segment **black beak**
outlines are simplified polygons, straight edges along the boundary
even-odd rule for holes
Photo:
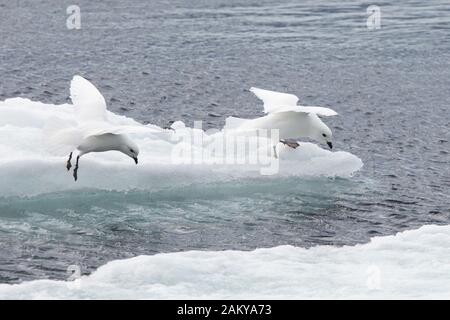
[[[139,158],[135,157],[133,158],[137,166],[138,162],[138,159]]]
[[[331,150],[333,147],[333,146],[331,142],[327,142],[327,144]]]

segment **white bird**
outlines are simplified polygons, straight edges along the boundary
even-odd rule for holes
[[[297,142],[289,142],[284,139],[309,138],[319,142],[325,142],[332,150],[332,133],[330,129],[318,116],[333,116],[338,114],[331,109],[322,107],[297,105],[299,99],[295,95],[266,90],[253,87],[249,90],[264,102],[264,112],[268,115],[253,119],[245,119],[233,117],[227,117],[226,122],[225,129],[229,129],[243,132],[247,131],[263,129],[267,130],[278,129],[280,141],[276,141],[273,146],[275,157],[277,157],[276,144],[281,142],[293,148],[300,146]]]
[[[136,129],[130,126],[117,126],[110,123],[107,118],[107,111],[105,99],[95,86],[87,80],[80,76],[75,75],[72,79],[70,89],[70,96],[74,107],[78,122],[69,126],[56,119],[46,128],[49,141],[54,151],[65,152],[70,152],[66,167],[69,172],[72,166],[71,162],[73,153],[75,150],[79,151],[76,160],[73,176],[76,182],[78,177],[79,161],[80,157],[88,153],[95,152],[103,152],[113,150],[121,152],[130,157],[138,164],[139,147],[123,132],[129,132]]]

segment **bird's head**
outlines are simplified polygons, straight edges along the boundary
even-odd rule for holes
[[[129,139],[127,139],[125,143],[122,146],[120,151],[130,157],[134,160],[137,165],[138,163],[138,159],[139,149],[137,145],[132,141]]]
[[[317,141],[329,145],[327,146],[331,149],[333,148],[332,139],[332,132],[329,127],[316,116],[315,118],[319,121],[314,121],[314,129],[311,138]]]
[[[332,135],[331,130],[328,129],[329,132],[323,132],[321,133],[322,139],[323,142],[327,144],[330,149],[334,148],[333,147],[332,140]]]

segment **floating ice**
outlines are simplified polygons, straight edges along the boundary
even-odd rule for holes
[[[267,299],[352,298],[448,298],[450,294],[450,226],[425,226],[415,230],[402,232],[394,236],[375,237],[368,244],[341,247],[319,246],[308,249],[286,246],[250,251],[194,251],[158,254],[153,256],[139,256],[134,258],[109,262],[90,275],[82,277],[72,282],[45,280],[26,282],[16,285],[0,284],[0,299],[162,299]]]
[[[73,106],[68,104],[58,105],[45,104],[21,98],[15,98],[0,102],[0,174],[2,178],[0,182],[0,196],[16,196],[33,195],[51,192],[81,188],[95,188],[109,190],[125,191],[137,189],[142,190],[160,190],[175,185],[188,185],[194,183],[216,182],[250,178],[279,179],[288,176],[308,176],[349,177],[362,167],[362,161],[357,157],[345,151],[331,152],[311,143],[302,143],[300,147],[294,150],[282,146],[280,152],[279,172],[272,176],[261,176],[261,164],[229,164],[215,155],[201,161],[189,163],[175,163],[173,156],[175,149],[185,142],[176,140],[175,135],[183,131],[193,135],[200,134],[202,139],[207,142],[221,137],[222,133],[211,134],[198,129],[185,127],[181,121],[176,123],[176,130],[165,130],[153,125],[147,125],[148,132],[141,130],[131,135],[140,148],[139,165],[130,162],[125,155],[113,152],[90,154],[83,160],[83,176],[75,183],[65,169],[66,156],[55,156],[46,148],[45,129],[51,119],[57,118],[63,121],[76,121]],[[108,112],[108,121],[115,125],[135,126],[142,129],[142,125],[132,119]],[[197,154],[204,155],[207,148],[206,143],[193,153],[193,158]]]

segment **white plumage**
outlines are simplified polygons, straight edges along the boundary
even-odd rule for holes
[[[254,93],[259,99],[263,101],[264,105],[264,112],[269,114],[272,113],[277,113],[291,111],[296,112],[307,113],[311,113],[316,114],[320,116],[333,116],[338,114],[335,111],[329,108],[313,106],[303,106],[297,105],[299,98],[292,94],[283,93],[251,87],[250,91]]]
[[[225,129],[237,132],[249,132],[261,129],[270,130],[274,129],[278,130],[280,140],[291,139],[308,138],[325,143],[332,149],[332,132],[318,116],[333,116],[337,114],[333,109],[314,106],[303,106],[297,105],[299,100],[296,95],[283,93],[251,87],[250,91],[263,101],[265,116],[253,119],[246,119],[231,117],[226,119]],[[279,141],[274,141],[275,145]]]
[[[77,180],[77,174],[79,158],[83,155],[92,152],[101,152],[113,150],[121,152],[132,158],[137,164],[138,160],[139,148],[125,133],[142,131],[147,132],[155,131],[155,129],[144,126],[118,126],[113,124],[108,121],[108,117],[105,99],[92,83],[80,76],[75,75],[72,79],[70,89],[70,94],[74,107],[77,122],[67,121],[55,118],[50,120],[46,128],[46,133],[50,150],[57,154],[70,154],[66,169],[70,170],[73,151],[78,151],[74,173],[75,180]]]

